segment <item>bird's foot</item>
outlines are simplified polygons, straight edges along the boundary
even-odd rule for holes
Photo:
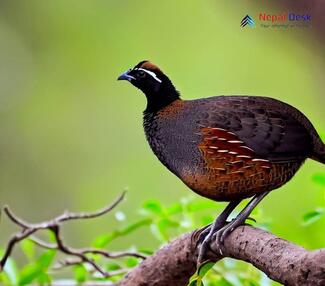
[[[211,230],[212,224],[209,225],[208,225],[203,229],[202,229],[198,237],[197,244],[198,245],[202,244],[205,239],[209,234]]]
[[[224,244],[225,238],[233,232],[236,228],[245,223],[245,218],[240,217],[236,217],[238,218],[234,219],[229,223],[217,231],[212,239],[216,241],[217,245],[217,248],[219,252],[218,254],[223,255],[222,248]]]
[[[197,266],[198,266],[205,262],[206,259],[205,258],[210,243],[213,237],[213,235],[227,223],[226,221],[223,222],[219,221],[218,223],[218,221],[211,225],[210,225],[203,230],[200,234],[198,240],[198,244],[202,244],[199,247],[199,253],[197,262]]]
[[[227,220],[228,217],[235,208],[240,202],[242,200],[234,200],[236,201],[231,201],[214,222],[213,224],[203,229],[199,237],[197,246],[200,242],[201,244],[199,247],[199,253],[197,263],[199,267],[205,260],[206,253],[208,249],[210,243],[215,233],[222,228],[228,223]]]

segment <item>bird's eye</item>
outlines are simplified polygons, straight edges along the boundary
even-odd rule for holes
[[[138,74],[140,78],[144,78],[146,75],[147,74],[143,71],[139,71]]]

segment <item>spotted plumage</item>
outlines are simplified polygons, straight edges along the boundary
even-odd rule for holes
[[[325,164],[325,149],[324,145],[312,124],[300,111],[288,104],[268,97],[246,96],[218,96],[193,100],[181,100],[178,92],[170,80],[158,67],[147,61],[143,61],[119,77],[129,81],[135,86],[144,92],[147,98],[147,106],[144,112],[144,130],[150,146],[157,157],[168,169],[182,180],[193,191],[205,197],[219,201],[232,201],[230,211],[244,198],[255,196],[249,207],[250,211],[268,192],[279,187],[291,179],[299,168],[308,157]],[[242,222],[249,212],[245,212],[237,221]]]
[[[147,139],[153,151],[163,164],[193,190],[202,195],[217,200],[230,200],[236,197],[244,198],[265,190],[271,190],[280,186],[290,179],[307,157],[312,157],[317,160],[324,161],[324,146],[311,123],[303,114],[293,107],[287,104],[271,98],[250,96],[220,96],[194,100],[181,100],[178,93],[169,79],[159,68],[147,61],[143,61],[127,72],[133,84],[144,91],[148,100],[147,108],[144,114],[144,127]]]

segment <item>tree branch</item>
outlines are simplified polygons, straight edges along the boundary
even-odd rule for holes
[[[225,240],[224,246],[220,247],[214,239],[209,246],[214,251],[207,254],[210,260],[217,261],[225,257],[229,257],[249,262],[250,263],[265,273],[268,277],[285,285],[306,285],[318,286],[325,285],[325,249],[313,251],[309,251],[288,241],[281,239],[270,233],[247,225],[237,227]],[[172,285],[183,286],[187,285],[189,279],[196,270],[196,263],[198,254],[197,247],[199,233],[203,230],[197,230],[197,231],[185,234],[159,250],[152,256],[143,261],[140,265],[133,270],[120,282],[119,286],[159,286]]]
[[[55,249],[69,256],[75,257],[74,264],[87,263],[96,271],[100,273],[105,277],[110,277],[118,274],[114,273],[109,273],[101,267],[91,258],[86,255],[91,254],[96,254],[110,259],[128,256],[144,259],[146,257],[141,254],[134,252],[108,252],[104,250],[91,248],[79,249],[75,249],[68,246],[64,243],[61,231],[61,225],[65,222],[78,219],[89,219],[98,217],[107,214],[112,210],[123,200],[125,193],[123,193],[114,203],[102,209],[92,213],[74,213],[66,211],[61,215],[51,220],[36,224],[27,222],[20,218],[15,214],[12,211],[8,206],[4,206],[3,210],[10,220],[23,229],[11,237],[8,243],[3,256],[0,260],[0,273],[4,267],[16,244],[21,241],[27,238],[31,239],[36,244],[41,247],[49,249]],[[54,235],[55,243],[48,243],[39,239],[33,235],[38,231],[45,229],[51,231]],[[60,264],[64,266],[72,265],[70,263],[63,263]]]
[[[272,279],[286,285],[325,285],[325,249],[310,251],[279,238],[269,232],[246,225],[236,228],[225,240],[224,245],[219,245],[214,238],[209,245],[211,251],[207,254],[209,259],[216,262],[226,257],[247,261],[262,271]],[[146,258],[142,254],[131,252],[108,252],[101,249],[89,248],[75,249],[68,246],[64,243],[61,233],[61,223],[72,220],[94,218],[110,212],[123,198],[124,194],[111,205],[93,213],[73,213],[67,212],[51,220],[36,224],[29,223],[20,218],[11,211],[9,207],[5,206],[4,211],[10,219],[21,228],[10,240],[0,261],[0,273],[3,268],[15,245],[26,238],[31,239],[34,243],[43,248],[54,249],[66,254],[70,258],[60,263],[59,268],[82,263],[86,263],[92,266],[93,271],[101,273],[105,278],[127,272],[127,268],[108,273],[88,255],[100,255],[107,258],[117,258],[127,256],[132,256],[138,258]],[[196,270],[196,265],[198,254],[198,238],[204,228],[183,235],[156,252],[153,256],[147,258],[122,279],[118,286],[163,286],[168,285],[183,286],[187,285],[189,279]],[[34,235],[40,230],[50,230],[54,235],[54,243],[49,243],[39,239]],[[108,281],[106,285],[111,285]]]

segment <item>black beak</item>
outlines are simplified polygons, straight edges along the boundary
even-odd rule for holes
[[[135,79],[133,76],[129,75],[129,72],[132,70],[129,70],[125,72],[119,76],[117,80],[126,80],[130,82],[131,82],[132,78],[134,81]]]

